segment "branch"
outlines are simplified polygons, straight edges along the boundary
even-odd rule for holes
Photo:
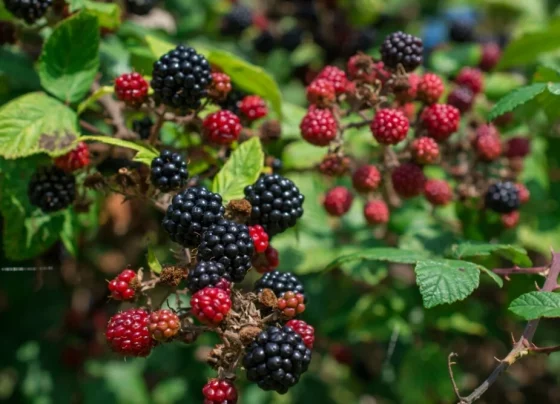
[[[132,132],[126,127],[125,120],[123,115],[121,106],[118,102],[113,99],[111,95],[106,95],[101,97],[98,102],[102,105],[111,118],[113,125],[116,129],[114,137],[126,139],[127,138],[136,138],[136,135]],[[92,85],[92,92],[97,91],[100,87],[99,83],[96,80]]]
[[[525,268],[521,268],[517,266],[510,268],[499,268],[493,269],[493,272],[499,275],[501,275],[507,278],[509,275],[520,274],[544,274],[548,271],[549,267],[548,266],[542,267]]]
[[[341,130],[344,131],[351,128],[359,128],[370,125],[372,120],[370,119],[365,119],[362,121],[354,122],[346,124],[341,127]]]
[[[488,378],[467,397],[462,397],[456,387],[451,368],[451,354],[448,365],[452,382],[460,404],[471,404],[480,398],[498,378],[501,374],[518,360],[523,357],[532,353],[542,353],[549,354],[560,350],[560,346],[540,348],[535,347],[532,341],[540,321],[540,319],[536,319],[528,322],[520,339],[515,343],[513,348],[488,377]],[[546,280],[543,286],[539,291],[550,292],[554,290],[558,287],[557,281],[560,274],[560,253],[553,252],[550,267],[545,269],[549,270]],[[539,267],[533,268],[524,268],[525,271],[530,269],[536,271],[530,273],[540,273],[545,272]]]

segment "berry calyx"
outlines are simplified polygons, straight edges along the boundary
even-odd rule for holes
[[[433,104],[424,109],[421,115],[421,121],[422,125],[426,130],[429,136],[440,142],[444,141],[449,138],[452,134],[458,130],[460,121],[460,114],[458,109],[450,105],[444,104]]]
[[[54,161],[55,166],[67,172],[72,172],[80,169],[89,165],[90,161],[90,157],[89,150],[87,146],[84,142],[79,142],[75,148],[63,156],[57,157]]]
[[[136,272],[129,269],[123,271],[107,285],[111,293],[111,298],[118,300],[132,300],[135,296],[135,289],[136,285],[134,283],[137,278]]]
[[[240,111],[249,121],[253,121],[266,116],[268,113],[268,109],[266,103],[260,96],[256,95],[248,95],[241,100],[239,107]]]
[[[256,253],[262,253],[266,251],[269,246],[269,237],[265,230],[262,226],[258,225],[254,225],[252,226],[248,226],[250,236],[252,238]]]
[[[238,139],[242,129],[242,126],[239,117],[233,113],[227,110],[221,110],[208,115],[203,122],[203,133],[206,139],[208,139],[211,143],[221,145],[229,145]]]
[[[284,293],[282,297],[278,298],[277,307],[286,318],[292,318],[299,314],[303,313],[305,310],[305,299],[303,295],[299,293],[289,291]]]
[[[411,163],[406,163],[395,168],[392,173],[391,176],[394,188],[398,195],[404,198],[409,198],[417,196],[421,194],[426,180],[422,170],[419,166]]]
[[[409,128],[409,122],[405,115],[401,111],[394,109],[389,109],[380,109],[376,114],[370,125],[371,131],[375,139],[382,144],[397,144],[406,138]]]
[[[371,165],[363,165],[354,172],[352,176],[352,183],[354,188],[359,192],[365,193],[373,191],[377,189],[381,181],[381,174],[375,166]]]
[[[160,156],[153,159],[151,163],[150,179],[152,184],[162,192],[167,192],[184,187],[189,176],[186,162],[179,153],[174,153],[168,150],[165,150],[161,152]]]
[[[202,323],[210,325],[217,325],[221,323],[229,312],[231,308],[232,303],[228,293],[221,289],[210,287],[206,287],[192,295],[190,302],[192,314]]]
[[[293,329],[296,333],[300,335],[304,343],[309,349],[313,348],[315,338],[314,335],[314,328],[303,320],[291,319],[285,325]]]
[[[443,94],[444,90],[444,84],[441,78],[437,74],[431,73],[427,73],[423,75],[418,84],[417,91],[417,98],[421,101],[427,104],[433,104],[437,102]]]
[[[326,195],[324,200],[323,205],[325,209],[330,215],[339,217],[344,215],[350,210],[353,200],[353,195],[346,187],[342,186],[337,186],[328,191]]]
[[[105,335],[108,343],[112,351],[125,356],[144,357],[149,355],[154,344],[154,340],[151,337],[148,329],[149,313],[142,309],[129,309],[113,316],[108,322]]]
[[[366,220],[368,224],[373,225],[388,223],[390,214],[389,209],[386,203],[382,200],[373,200],[369,201],[365,204],[363,213]]]
[[[230,381],[221,379],[211,379],[205,385],[202,390],[205,399],[203,404],[236,404],[238,399],[238,395],[237,391],[235,387]]]
[[[307,87],[306,91],[306,95],[307,99],[310,104],[315,105],[320,108],[327,108],[333,105],[336,99],[336,95],[335,88],[331,81],[324,79],[316,79]]]
[[[309,109],[307,113],[302,120],[300,124],[300,128],[303,139],[316,146],[326,146],[337,137],[338,126],[337,122],[331,111],[327,109]]]
[[[147,99],[149,84],[137,71],[132,73],[124,73],[115,80],[115,92],[119,100],[124,102],[128,105],[134,107],[138,107]]]
[[[148,329],[153,339],[160,342],[164,342],[169,340],[176,336],[180,330],[181,326],[180,319],[173,311],[166,309],[162,309],[151,313],[149,317]]]
[[[455,79],[455,82],[460,86],[466,87],[470,89],[475,95],[479,93],[483,90],[484,84],[484,78],[482,73],[479,69],[467,67],[463,67]]]
[[[421,137],[414,140],[411,145],[411,151],[415,162],[419,164],[433,164],[437,162],[439,158],[439,147],[437,143],[433,138],[427,137]]]
[[[319,73],[315,79],[324,79],[328,81],[332,84],[337,95],[342,94],[346,91],[348,80],[344,71],[334,66],[325,66]]]
[[[453,194],[452,190],[449,184],[444,180],[430,179],[425,182],[424,188],[424,194],[427,200],[433,205],[438,206],[442,206],[448,204],[452,200]]]
[[[382,44],[380,49],[382,60],[385,66],[391,69],[396,69],[400,63],[406,71],[409,72],[415,69],[422,64],[423,58],[423,44],[422,39],[400,31],[387,35]]]
[[[485,161],[492,161],[498,158],[502,153],[502,146],[498,130],[492,125],[482,125],[477,129],[474,146],[477,153],[480,158]]]
[[[208,96],[212,99],[216,101],[221,101],[225,100],[232,89],[231,80],[227,74],[218,72],[211,73],[212,80],[211,84],[208,89]]]

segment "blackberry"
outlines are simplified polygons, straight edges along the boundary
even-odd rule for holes
[[[307,370],[311,360],[311,351],[305,344],[300,335],[290,327],[284,326],[283,328],[271,327],[259,334],[255,340],[247,347],[243,361],[243,365],[247,373],[247,379],[257,383],[260,388],[266,391],[273,390],[281,394],[285,394],[289,388],[297,384],[301,375]]]
[[[274,158],[270,163],[270,167],[274,173],[278,173],[282,171],[283,167],[283,163],[280,159],[276,158]]]
[[[385,66],[393,69],[397,68],[398,64],[401,64],[408,73],[423,63],[423,43],[420,38],[398,31],[387,36],[381,46],[380,53],[381,51],[382,60]]]
[[[223,265],[227,274],[228,281],[239,282],[243,280],[247,272],[251,266],[251,261],[254,251],[254,245],[247,226],[224,219],[220,219],[203,233],[201,242],[198,248],[198,257],[199,261],[214,261]]]
[[[235,113],[233,114],[240,115],[240,104],[242,100],[247,94],[243,91],[236,89],[232,89],[234,90],[230,91],[224,101],[217,103],[221,108],[229,111]]]
[[[161,191],[166,192],[184,187],[189,176],[186,163],[181,155],[177,153],[173,153],[167,149],[161,152],[160,156],[153,159],[151,165],[151,176],[150,176],[152,184]]]
[[[298,218],[303,215],[303,207],[304,197],[300,192],[296,185],[290,180],[278,174],[262,175],[258,181],[254,184],[245,188],[245,196],[252,206],[250,224],[258,224],[262,225],[270,236],[278,234],[295,225]]]
[[[207,286],[214,287],[224,278],[229,278],[229,274],[227,274],[224,265],[218,262],[212,261],[201,261],[191,270],[189,271],[187,279],[187,287],[193,294]]]
[[[186,189],[175,196],[165,215],[162,224],[165,229],[169,234],[172,240],[184,246],[193,248],[198,246],[202,237],[202,233],[212,225],[222,219],[225,210],[222,204],[222,199],[220,195],[211,192],[202,186],[199,186]]]
[[[451,41],[458,43],[465,43],[472,42],[474,38],[474,27],[472,22],[467,20],[453,20],[449,28],[449,37]]]
[[[143,118],[138,120],[134,120],[132,125],[133,129],[133,131],[139,135],[141,139],[146,140],[150,137],[151,130],[153,125],[153,120],[149,117],[145,117]]]
[[[519,191],[515,184],[506,180],[505,182],[497,182],[489,187],[485,196],[485,206],[490,209],[498,213],[510,213],[518,209],[520,205]]]
[[[71,204],[75,200],[76,187],[74,175],[68,173],[55,166],[39,168],[37,172],[32,176],[28,185],[28,196],[31,204],[38,207],[44,212],[48,213],[57,211],[65,208]]]
[[[19,19],[23,19],[27,24],[33,24],[37,20],[46,14],[47,10],[52,4],[52,0],[5,0],[4,2],[6,9]]]
[[[230,11],[222,20],[221,33],[224,35],[228,35],[235,36],[240,35],[243,31],[251,26],[253,21],[252,11],[248,7],[241,5],[235,5]]]
[[[156,4],[157,0],[126,0],[126,8],[129,13],[139,15],[145,15],[149,14]]]
[[[262,31],[253,41],[253,45],[256,51],[262,53],[268,53],[272,51],[277,45],[275,37],[268,31]]]
[[[300,27],[296,27],[286,32],[281,36],[280,41],[280,46],[284,49],[289,51],[293,51],[302,43],[303,39],[303,31]]]
[[[200,107],[201,103],[201,99],[207,95],[207,89],[212,81],[210,66],[206,58],[196,52],[193,48],[182,45],[179,45],[173,50],[162,56],[159,60],[154,63],[152,77],[151,85],[154,90],[154,96],[157,101],[169,106],[184,109],[195,109]]]
[[[289,272],[272,271],[265,274],[258,280],[255,282],[254,289],[257,293],[261,292],[264,289],[271,289],[277,297],[281,297],[286,292],[290,291],[299,293],[305,296],[305,293],[303,285],[296,276]]]

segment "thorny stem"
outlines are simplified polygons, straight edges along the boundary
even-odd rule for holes
[[[159,110],[158,114],[158,118],[156,122],[151,129],[150,135],[148,141],[149,145],[153,145],[157,142],[159,135],[159,133],[162,127],[165,120],[165,107],[162,105]]]
[[[501,275],[507,278],[511,275],[516,274],[541,274],[546,275],[546,273],[549,269],[549,267],[541,267],[525,268],[521,268],[516,266],[511,268],[499,268],[493,269],[493,272],[499,275]]]
[[[498,377],[519,359],[532,353],[540,353],[551,354],[549,353],[560,351],[560,346],[540,348],[537,347],[531,342],[536,332],[540,319],[536,319],[528,322],[519,340],[515,343],[513,348],[494,370],[487,379],[468,396],[464,397],[460,395],[453,376],[451,358],[457,354],[450,355],[448,364],[450,377],[460,404],[471,404],[480,398],[498,378]],[[547,277],[543,286],[539,291],[548,292],[555,290],[558,286],[557,281],[560,274],[560,253],[552,252],[552,258]],[[542,273],[542,269],[538,273]]]

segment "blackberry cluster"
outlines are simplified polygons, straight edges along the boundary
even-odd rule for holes
[[[421,65],[423,60],[423,43],[420,38],[398,31],[387,36],[381,46],[380,53],[381,51],[382,60],[385,66],[393,69],[397,68],[398,64],[401,64],[408,73]]]
[[[160,156],[152,160],[151,167],[151,183],[161,191],[166,192],[184,187],[189,176],[186,163],[181,155],[177,153],[173,153],[167,149],[161,152]]]
[[[212,261],[201,261],[191,270],[189,271],[187,279],[187,286],[190,291],[194,293],[208,286],[213,287],[219,283],[224,277],[228,278],[230,276],[226,272],[225,266],[218,262]]]
[[[186,189],[175,196],[165,215],[162,223],[164,228],[169,234],[172,240],[186,247],[194,248],[199,245],[203,232],[211,226],[221,220],[225,211],[222,205],[222,199],[220,195],[211,192],[202,186],[199,186]]]
[[[295,225],[298,218],[303,215],[303,207],[304,197],[300,192],[296,185],[290,180],[278,174],[262,175],[258,181],[254,184],[245,188],[245,196],[252,206],[250,224],[258,224],[262,225],[270,236],[278,234]]]
[[[133,129],[133,131],[139,135],[141,139],[146,140],[150,137],[151,130],[153,125],[153,120],[149,117],[145,117],[143,118],[138,120],[134,120],[132,125]]]
[[[459,43],[465,43],[472,42],[474,38],[474,27],[472,22],[468,21],[454,20],[449,28],[449,37],[451,41]]]
[[[240,115],[240,104],[242,100],[247,94],[240,90],[234,88],[232,91],[230,91],[224,101],[217,103],[221,108],[229,111],[235,113],[233,114]]]
[[[157,0],[126,0],[126,8],[128,12],[133,14],[140,15],[145,15],[149,14],[156,4]]]
[[[307,370],[311,360],[311,351],[304,343],[301,336],[290,327],[284,326],[283,328],[271,327],[259,334],[255,340],[246,349],[246,353],[243,359],[243,365],[247,372],[247,379],[257,383],[260,388],[266,391],[273,390],[283,395],[299,381],[300,376]]]
[[[207,89],[212,81],[210,66],[206,58],[198,53],[192,48],[183,45],[179,45],[173,50],[162,56],[159,60],[154,63],[151,85],[154,90],[155,99],[169,106],[178,108],[195,109],[201,106],[201,99],[207,95]]]
[[[520,204],[519,191],[515,184],[506,180],[505,182],[498,182],[490,186],[485,196],[485,203],[486,207],[496,212],[504,214],[513,212],[519,208]]]
[[[247,226],[230,221],[225,219],[221,219],[207,229],[202,236],[201,242],[198,248],[198,257],[199,261],[212,261],[217,262],[223,265],[228,276],[227,278],[235,282],[239,282],[243,280],[247,272],[251,266],[251,259],[254,252],[254,245]]]
[[[31,204],[38,207],[44,212],[48,213],[57,211],[65,208],[71,204],[74,200],[76,191],[75,177],[55,166],[41,168],[32,176],[28,186],[28,196]]]
[[[27,24],[32,24],[46,13],[48,8],[52,5],[52,0],[5,0],[4,2],[6,9],[12,13],[16,17],[24,20]]]
[[[305,296],[303,284],[298,280],[296,276],[289,272],[272,271],[263,275],[259,280],[257,280],[254,286],[254,290],[258,293],[265,289],[271,289],[277,297],[281,297],[286,292],[290,291],[301,294]]]
[[[251,26],[253,21],[252,11],[248,7],[241,5],[235,5],[230,11],[224,18],[222,22],[221,31],[222,35],[230,35],[235,36],[240,35],[243,31]]]

